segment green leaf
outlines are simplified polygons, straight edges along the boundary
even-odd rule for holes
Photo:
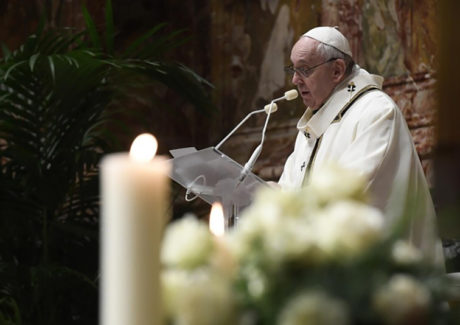
[[[55,53],[60,53],[68,51],[70,47],[75,47],[75,45],[80,43],[83,38],[85,34],[85,32],[83,31],[78,33],[72,34],[74,33],[69,32],[69,34],[57,35],[51,44],[48,50],[50,54]]]
[[[0,42],[3,54],[3,58],[5,61],[9,61],[8,60],[11,55],[11,52],[4,42]]]
[[[114,50],[114,26],[113,15],[112,4],[111,0],[107,0],[106,3],[105,13],[106,27],[105,39],[106,41],[106,49],[109,54],[113,54]]]
[[[35,53],[37,54],[32,55],[29,60],[29,66],[31,71],[33,72],[34,70],[35,64],[40,55],[40,53]]]
[[[21,318],[21,314],[18,306],[16,302],[13,298],[9,297],[4,297],[0,299],[0,324],[3,325],[18,325],[22,324]],[[6,309],[9,312],[5,312]]]
[[[23,61],[19,61],[21,62],[18,62],[14,64],[10,67],[8,69],[5,73],[3,77],[4,80],[7,80],[10,73],[16,68],[20,66],[26,62]]]
[[[49,56],[48,59],[50,71],[53,81],[55,81],[55,64],[53,59],[52,56]]]
[[[85,5],[83,4],[82,10],[84,19],[85,20],[86,28],[89,34],[94,47],[98,48],[102,48],[99,35],[93,20],[90,15]]]
[[[124,57],[128,57],[132,56],[135,52],[141,45],[145,47],[145,42],[167,24],[165,23],[160,23],[142,35],[132,42],[132,43],[126,50],[124,54]]]

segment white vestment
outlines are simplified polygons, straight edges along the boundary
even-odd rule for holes
[[[326,102],[314,115],[309,107],[297,124],[298,132],[294,150],[287,160],[279,182],[282,188],[299,188],[318,167],[331,162],[355,170],[364,175],[369,181],[367,189],[371,199],[371,204],[385,213],[387,226],[392,225],[403,217],[410,218],[410,227],[407,239],[422,250],[426,258],[439,263],[443,261],[442,250],[438,239],[435,212],[426,179],[410,133],[403,115],[392,99],[381,90],[383,79],[355,66],[352,75],[338,85]]]

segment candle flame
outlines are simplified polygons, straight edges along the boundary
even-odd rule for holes
[[[225,223],[223,209],[221,203],[218,202],[214,202],[211,209],[210,216],[209,226],[211,233],[212,233],[216,236],[220,237],[224,235],[225,231]]]
[[[129,156],[134,160],[138,162],[148,162],[153,159],[156,153],[158,147],[158,143],[155,137],[148,133],[144,133],[137,136],[133,142],[131,146]]]

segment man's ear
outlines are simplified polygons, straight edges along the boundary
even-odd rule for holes
[[[333,63],[333,81],[338,83],[338,82],[342,81],[345,75],[346,69],[346,65],[345,60],[341,59],[336,59]]]

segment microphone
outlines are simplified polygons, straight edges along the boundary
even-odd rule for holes
[[[265,104],[264,109],[265,113],[267,114],[276,112],[278,109],[278,107],[276,103],[271,103],[266,105]]]
[[[292,90],[285,92],[284,96],[272,101],[271,103],[264,106],[264,109],[267,114],[269,113],[270,108],[271,106],[271,113],[273,113],[277,111],[278,109],[278,107],[276,103],[275,102],[280,100],[285,99],[289,101],[297,98],[298,97],[298,93],[297,90],[293,89]]]
[[[265,123],[264,132],[265,134],[265,128],[268,121],[269,114],[276,112],[278,108],[276,102],[284,99],[289,101],[294,99],[298,97],[298,93],[296,89],[292,89],[285,92],[283,96],[272,100],[270,104],[265,105],[263,109],[256,110],[250,113],[220,142],[215,148],[217,150],[222,146],[224,142],[234,134],[252,115],[264,112],[268,115]],[[254,160],[255,163],[255,160],[257,157]]]
[[[239,179],[239,183],[241,183],[251,171],[262,150],[263,145],[265,138],[265,134],[269,119],[271,113],[275,112],[277,109],[277,105],[274,103],[284,99],[289,101],[297,98],[298,94],[297,90],[293,89],[285,92],[284,96],[278,98],[271,101],[271,103],[265,106],[263,110],[267,113],[266,120],[262,131],[262,135],[260,144],[256,148],[252,154],[250,158],[244,166],[240,174]]]
[[[292,89],[284,93],[284,95],[285,96],[281,97],[289,101],[297,98],[298,96],[298,91],[296,89]],[[279,98],[278,100],[280,100]]]

